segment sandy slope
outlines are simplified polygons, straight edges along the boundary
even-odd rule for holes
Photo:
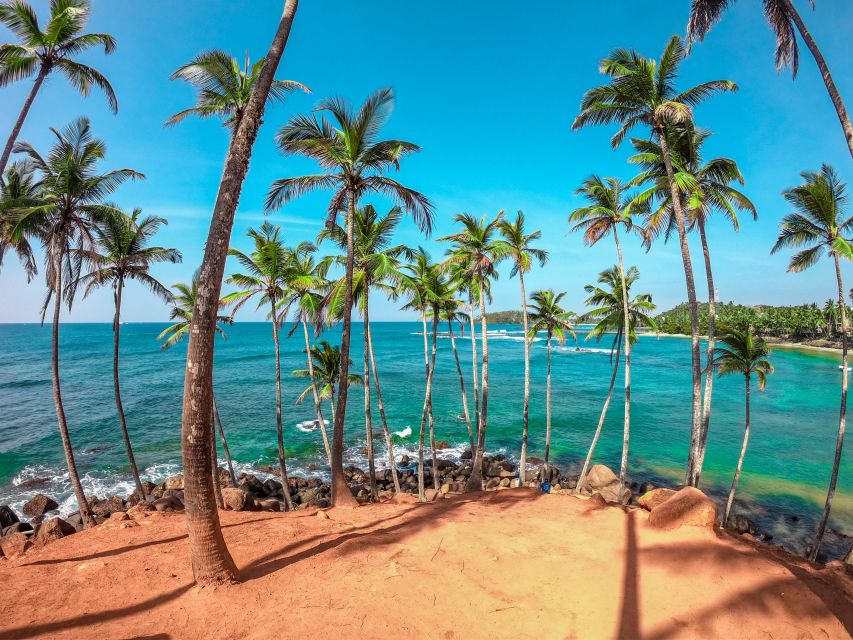
[[[242,572],[243,584],[215,589],[193,587],[182,515],[154,515],[127,529],[103,527],[66,538],[16,561],[0,560],[0,639],[32,637],[91,638],[409,638],[692,638],[848,638],[853,630],[853,582],[838,570],[813,570],[803,562],[693,527],[665,533],[649,528],[646,513],[594,508],[593,503],[565,495],[544,495],[531,490],[510,490],[425,504],[384,504],[347,511],[331,510],[327,519],[306,511],[289,514],[225,512],[222,516],[226,538]]]

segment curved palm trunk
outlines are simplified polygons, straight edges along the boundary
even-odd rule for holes
[[[482,279],[479,281],[479,301],[481,317],[482,367],[481,403],[477,445],[474,455],[471,474],[466,485],[466,491],[482,491],[482,471],[487,423],[488,389],[488,348],[487,323]]]
[[[424,489],[424,443],[427,419],[431,409],[431,397],[434,368],[434,362],[435,346],[437,330],[437,313],[434,317],[433,346],[433,363],[431,367],[428,358],[426,362],[427,366],[427,371],[425,397],[419,434],[418,486],[419,494],[419,498],[422,502],[426,500]],[[433,444],[433,475],[436,476],[434,448]],[[426,332],[425,318],[424,314],[424,329]]]
[[[462,401],[463,409],[463,413],[466,423],[470,445],[473,452],[474,444],[474,433],[468,407],[467,395],[464,383],[464,378],[456,346],[455,337],[452,326],[452,321],[448,320],[448,329],[453,353],[457,370],[459,377]]]
[[[330,399],[329,397],[330,411],[334,424],[336,410],[335,407],[335,400],[334,387],[330,385]]]
[[[699,215],[697,220],[703,252],[708,290],[709,309],[707,355],[706,360],[705,385],[702,418],[702,425],[697,462],[694,470],[695,480],[694,486],[698,486],[705,457],[711,415],[713,383],[714,378],[713,371],[713,356],[715,344],[715,335],[716,313],[715,309],[716,297],[708,243],[706,235],[703,216]]]
[[[845,106],[832,77],[825,59],[793,4],[790,0],[782,0],[789,14],[796,25],[802,37],[813,56],[819,69],[830,97],[837,113],[850,154],[853,156],[853,127]]]
[[[750,430],[750,374],[745,375],[745,428],[742,446],[729,495],[727,500],[726,507],[722,523],[723,527],[727,526],[736,491],[739,481],[742,469],[743,462],[747,448]]]
[[[670,189],[671,198],[676,219],[686,283],[691,325],[692,416],[691,423],[691,439],[684,484],[695,485],[695,468],[702,424],[701,362],[699,332],[699,319],[694,277],[686,231],[684,215],[675,179],[664,126],[656,126]],[[626,334],[626,354],[629,340]]]
[[[838,298],[841,315],[842,333],[842,384],[838,433],[836,443],[836,447],[831,478],[823,513],[819,523],[814,543],[809,558],[812,562],[816,560],[825,531],[830,513],[836,487],[843,446],[846,421],[846,408],[848,384],[848,352],[846,307],[844,303],[844,293],[839,260],[837,254],[834,254],[835,267],[838,287]]]
[[[309,375],[311,380],[312,392],[314,400],[316,418],[320,429],[327,458],[331,464],[332,455],[326,427],[322,412],[321,399],[317,387],[314,371],[313,360],[311,354],[311,346],[307,323],[304,313],[302,315],[302,323],[306,349]],[[334,416],[334,410],[331,415]]]
[[[229,473],[231,485],[233,487],[237,487],[237,479],[233,468],[233,464],[223,426],[215,398],[213,394],[212,399],[213,411],[223,448]]]
[[[550,481],[550,454],[551,432],[551,373],[552,341],[552,334],[549,329],[547,337],[547,355],[546,378],[546,431],[545,448],[544,465],[545,475],[539,480],[546,481]]]
[[[433,487],[437,492],[439,489],[439,478],[437,462],[437,453],[435,435],[435,424],[431,393],[430,396],[430,439],[432,462],[432,473]],[[439,311],[436,306],[433,310],[433,328],[432,351],[430,368],[434,375],[436,363],[437,339],[437,334],[439,319]]]
[[[618,370],[621,353],[621,348],[622,342],[617,335],[616,358],[607,396],[601,412],[597,427],[589,450],[584,462],[575,490],[580,493],[585,481],[603,426],[612,397]]]
[[[524,280],[523,273],[520,269],[518,273],[520,281],[520,285],[522,304],[522,313],[524,336],[524,389],[523,412],[523,425],[521,449],[519,468],[519,476],[521,485],[525,485],[526,479],[527,458],[529,427],[530,374],[530,341],[528,335],[528,320],[525,285]],[[546,444],[546,451],[547,453],[548,444]]]
[[[128,431],[121,397],[119,371],[120,320],[123,285],[123,281],[120,277],[116,283],[116,289],[114,297],[115,303],[115,311],[113,325],[114,338],[113,369],[115,400],[122,434],[126,449],[131,470],[140,498],[145,500],[145,493],[141,482]]]
[[[59,326],[62,295],[62,263],[64,258],[61,251],[55,264],[54,299],[54,309],[52,327],[52,367],[51,371],[54,400],[61,439],[72,486],[76,498],[83,523],[86,528],[95,526],[95,521],[85,496],[76,465],[61,394],[59,370]]]
[[[373,501],[378,501],[378,489],[376,481],[376,470],[372,423],[370,383],[370,352],[367,331],[369,323],[369,292],[365,289],[364,302],[363,354],[364,376],[364,401],[365,421],[370,490]]]
[[[624,391],[624,418],[622,454],[620,468],[620,483],[619,498],[621,503],[627,481],[630,432],[631,371],[630,366],[631,341],[629,305],[621,245],[618,238],[617,230],[614,225],[613,232],[617,250],[621,280],[623,323],[623,334],[625,338],[625,368]]]
[[[344,427],[348,389],[353,298],[354,242],[354,221],[356,206],[356,195],[351,189],[348,195],[347,228],[347,259],[346,263],[343,320],[341,344],[340,376],[338,383],[338,392],[337,407],[333,417],[334,422],[333,433],[331,472],[332,478],[332,506],[345,506],[354,507],[358,505],[347,484],[343,472]]]
[[[475,409],[475,438],[472,447],[472,457],[475,450],[479,435],[481,421],[480,420],[480,399],[478,383],[478,360],[476,336],[475,315],[475,306],[473,296],[470,296],[470,313],[469,317],[472,351],[472,368],[473,390]]]
[[[211,470],[210,429],[212,394],[212,375],[217,313],[226,258],[237,205],[270,88],[285,47],[299,0],[286,0],[276,33],[245,111],[232,136],[217,195],[198,280],[198,294],[194,305],[187,356],[182,415],[182,450],[186,515],[194,578],[201,585],[235,582],[237,578],[237,570],[223,538],[216,508]]]
[[[290,496],[289,484],[286,467],[286,457],[284,443],[282,409],[282,390],[281,379],[280,346],[275,296],[270,296],[273,338],[275,351],[276,405],[276,424],[278,457],[283,497],[286,511],[290,511],[292,507]]]
[[[27,98],[24,103],[0,158],[0,181],[2,181],[2,177],[9,160],[12,150],[35,98],[50,70],[47,66],[42,65]]]
[[[224,509],[224,503],[221,491],[221,487],[219,477],[219,470],[217,456],[215,432],[215,424],[213,412],[211,415],[210,426],[211,433],[210,437],[211,453],[211,471],[213,480],[214,496],[218,509]]]
[[[392,473],[392,477],[395,493],[400,493],[401,490],[396,465],[396,461],[391,433],[388,427],[381,390],[381,388],[372,341],[372,333],[369,323],[365,322],[365,329],[369,350],[371,367],[375,384],[378,406],[383,428],[383,432],[387,448],[389,467]]]

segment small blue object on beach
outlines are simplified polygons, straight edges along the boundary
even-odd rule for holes
[[[540,486],[541,490],[545,493],[550,493],[551,487],[551,482],[547,481],[540,484]]]

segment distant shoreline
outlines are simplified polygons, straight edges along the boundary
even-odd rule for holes
[[[765,338],[766,342],[774,347],[793,350],[802,350],[824,352],[841,352],[841,345],[825,339],[815,339],[800,341],[794,341],[786,340],[776,337],[770,336]],[[661,332],[657,337],[691,338],[690,334],[674,334]],[[643,336],[655,336],[654,332],[639,334]],[[707,340],[707,336],[704,335],[699,337]]]

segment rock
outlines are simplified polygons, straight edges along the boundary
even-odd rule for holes
[[[329,515],[324,511],[320,510],[316,513],[316,517],[319,519],[330,520]]]
[[[547,482],[551,482],[553,486],[556,483],[560,476],[560,470],[556,467],[549,464],[547,470],[544,464],[538,468],[536,474],[536,478],[539,483]]]
[[[445,495],[451,491],[451,484],[449,483],[445,483],[441,485],[440,489],[440,493],[444,495]]]
[[[17,487],[19,489],[27,490],[41,487],[45,485],[50,481],[50,477],[37,477],[25,481],[20,483]]]
[[[241,488],[223,488],[222,492],[223,501],[225,510],[242,511],[252,510],[254,504],[254,499],[249,492],[245,491]]]
[[[503,488],[511,487],[510,486],[512,481],[518,481],[518,479],[516,478],[511,479],[507,477],[504,477],[499,480],[499,486]]]
[[[411,494],[400,492],[395,495],[388,503],[401,504],[406,504],[415,503],[419,502],[418,498]]]
[[[650,482],[644,482],[640,484],[638,493],[642,496],[654,489],[658,488],[658,486]]]
[[[257,503],[258,507],[261,511],[278,512],[282,511],[281,503],[278,499],[274,498],[266,498],[258,501]]]
[[[515,477],[515,470],[514,466],[511,462],[504,460],[490,462],[483,476],[490,477]]]
[[[177,474],[167,478],[163,484],[163,489],[183,490],[184,487],[183,476],[182,474]]]
[[[436,500],[439,495],[441,495],[439,491],[436,491],[433,487],[425,490],[424,494],[427,502],[431,502]]]
[[[666,501],[676,493],[675,490],[664,488],[654,488],[639,497],[636,504],[649,511]],[[640,487],[645,486],[646,483]]]
[[[751,522],[744,515],[738,515],[729,519],[728,528],[739,534],[743,534],[747,533],[751,534],[755,534],[755,529]]]
[[[452,445],[446,441],[442,440],[437,440],[435,444],[435,449],[438,450],[443,450],[452,448]]]
[[[256,495],[260,495],[265,493],[264,486],[258,478],[253,475],[247,475],[239,481],[239,486],[238,488],[244,491],[252,493]]]
[[[571,477],[573,478],[567,478],[563,477],[559,479],[559,484],[562,489],[573,490],[577,487],[577,478]]]
[[[460,454],[460,459],[465,460],[472,460],[473,458],[473,453],[471,449],[466,449],[468,450],[463,451],[461,455]]]
[[[268,496],[279,496],[283,497],[282,484],[278,481],[274,479],[270,478],[263,483],[263,492]]]
[[[614,483],[618,484],[619,480],[615,473],[611,469],[604,465],[600,464],[596,464],[589,470],[582,489],[590,492],[604,488]]]
[[[38,528],[33,539],[33,543],[35,547],[40,547],[63,537],[74,534],[77,532],[75,527],[66,521],[60,518],[53,518],[42,523]]]
[[[500,485],[501,479],[499,478],[494,477],[486,479],[484,486],[485,490],[489,490],[496,489]]]
[[[409,456],[404,454],[401,458],[399,464],[401,466],[405,467],[410,465],[411,464],[411,460]]]
[[[8,527],[20,521],[17,516],[11,508],[6,505],[0,505],[0,529]]]
[[[27,533],[33,531],[33,527],[30,523],[22,522],[17,522],[2,529],[2,536],[6,536],[11,535],[15,533]]]
[[[177,497],[170,495],[158,499],[151,503],[154,508],[159,512],[178,511],[183,510],[184,506],[182,502]]]
[[[672,529],[684,526],[695,526],[711,528],[716,527],[717,517],[717,508],[714,502],[698,489],[688,486],[678,491],[668,499],[651,510],[649,517],[649,522],[653,527],[661,529]]]
[[[40,493],[37,494],[23,506],[22,511],[25,515],[32,517],[44,516],[47,512],[58,509],[59,505],[52,499]]]
[[[13,558],[21,556],[27,551],[31,544],[28,536],[22,533],[13,533],[11,535],[0,537],[0,552],[8,558]]]
[[[83,524],[82,517],[78,510],[66,516],[65,521],[75,527],[75,531],[79,532],[83,530]]]
[[[115,512],[124,511],[126,507],[123,499],[118,496],[113,495],[106,499],[102,500],[90,500],[90,506],[93,513],[95,515],[106,517]]]
[[[156,510],[150,503],[144,502],[131,507],[126,513],[129,517],[135,520],[146,518],[152,512]]]
[[[115,511],[110,516],[110,521],[125,521],[130,519],[126,512],[120,511]]]
[[[537,457],[533,456],[529,456],[528,458],[527,456],[527,464],[536,466],[540,465],[544,463],[544,459]]]

